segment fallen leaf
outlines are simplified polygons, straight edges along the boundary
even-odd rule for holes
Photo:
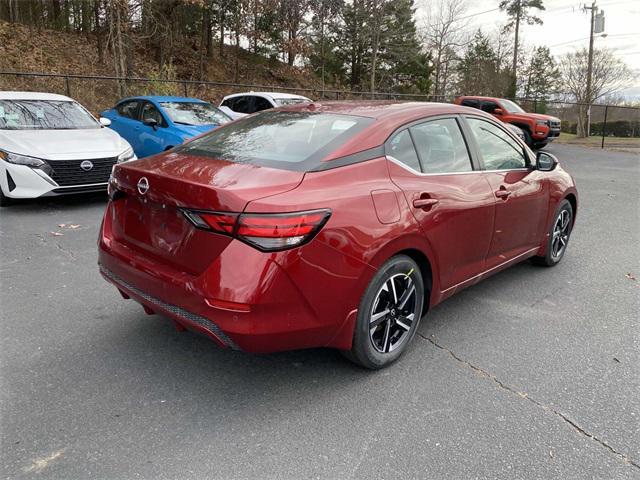
[[[613,357],[613,360],[618,363],[621,363],[620,360],[615,357]]]
[[[549,456],[552,458],[554,458],[554,454],[552,450],[549,451]]]
[[[635,276],[631,273],[626,273],[625,276],[629,279],[634,281],[637,280]]]
[[[63,228],[67,225],[63,223],[62,224],[58,224],[58,225],[59,228]]]
[[[51,231],[50,234],[53,236],[64,236],[64,234],[60,232],[55,232]]]
[[[74,229],[80,228],[81,225],[77,224],[72,224],[67,228]]]

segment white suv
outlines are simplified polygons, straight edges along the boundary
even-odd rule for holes
[[[81,105],[68,97],[54,94],[27,92],[6,92],[0,92],[0,206],[6,206],[14,199],[18,199],[105,190],[114,164],[136,158],[129,144],[114,131],[105,127],[111,123],[107,118],[101,118],[99,122]]]
[[[303,96],[285,93],[271,92],[249,92],[229,95],[224,97],[219,107],[234,120],[255,112],[287,105],[312,102],[312,100]]]

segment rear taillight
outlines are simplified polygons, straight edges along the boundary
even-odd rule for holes
[[[262,251],[275,251],[288,249],[302,245],[310,241],[328,220],[331,214],[330,210],[318,210],[277,214],[244,213],[239,214],[224,212],[214,212],[183,210],[185,217],[197,228],[231,236],[251,245]]]

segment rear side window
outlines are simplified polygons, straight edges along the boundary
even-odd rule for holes
[[[459,126],[456,120],[451,118],[429,121],[410,128],[425,173],[442,173],[467,172],[472,171],[472,166],[466,145]]]
[[[138,119],[138,111],[140,102],[136,100],[131,100],[133,101],[128,101],[120,103],[116,108],[117,111],[120,116],[136,120]]]
[[[486,112],[489,113],[493,113],[496,108],[499,108],[498,104],[492,101],[483,101],[481,109]]]
[[[204,156],[239,163],[245,163],[297,171],[307,171],[317,167],[326,156],[373,122],[373,118],[346,115],[308,112],[283,112],[268,110],[223,126],[178,148],[179,151],[192,155]]]
[[[273,108],[272,104],[266,99],[262,97],[254,97],[254,111],[260,111],[268,109]]]
[[[252,113],[256,110],[252,110],[252,98],[249,96],[241,96],[236,98],[235,96],[232,110],[239,113],[243,113],[247,114]]]
[[[408,130],[403,130],[397,134],[389,141],[386,153],[393,157],[407,166],[419,172],[421,171],[419,160],[412,140]]]
[[[479,108],[479,103],[477,100],[471,99],[464,99],[463,101],[462,99],[461,105],[464,106],[475,108]]]

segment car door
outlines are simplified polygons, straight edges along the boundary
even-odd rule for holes
[[[402,189],[410,209],[421,227],[437,258],[441,289],[448,290],[482,272],[485,267],[485,261],[492,238],[495,202],[493,194],[478,165],[474,164],[462,134],[458,118],[454,115],[415,123],[395,133],[386,144],[390,175],[394,183]]]
[[[136,153],[140,158],[162,152],[169,146],[175,146],[168,144],[168,140],[167,123],[160,111],[152,102],[144,101],[141,106],[140,113],[140,124],[138,130],[138,136],[140,148],[140,153]],[[149,120],[153,120],[157,123],[155,127],[149,125],[144,122]]]
[[[132,147],[137,156],[140,147],[138,140],[138,128],[140,125],[138,118],[139,114],[140,102],[139,100],[127,100],[118,104],[115,108],[115,114],[110,118],[113,123],[109,126],[126,140],[127,140]]]
[[[495,224],[493,237],[487,260],[487,268],[491,268],[539,246],[542,238],[543,224],[549,200],[548,185],[543,174],[531,167],[532,160],[526,148],[501,126],[490,120],[473,116],[466,116],[465,120],[468,127],[470,139],[478,155],[481,167],[496,199]]]

